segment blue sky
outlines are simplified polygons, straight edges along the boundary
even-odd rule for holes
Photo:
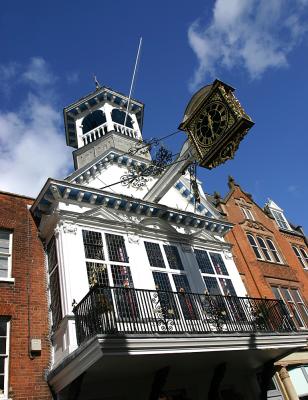
[[[64,178],[72,168],[71,148],[66,148],[61,109],[94,89],[92,74],[96,74],[101,84],[128,94],[139,38],[144,37],[134,96],[145,103],[144,138],[160,137],[176,130],[182,118],[185,107],[194,91],[218,77],[236,88],[236,94],[256,124],[241,144],[235,159],[211,171],[199,168],[198,174],[207,192],[219,191],[223,196],[227,191],[227,178],[230,174],[262,207],[269,196],[284,209],[288,219],[308,230],[307,203],[307,97],[308,89],[307,70],[308,0],[228,0],[179,2],[175,1],[135,2],[79,1],[13,1],[2,3],[0,18],[1,51],[0,62],[0,165],[2,172],[0,179],[0,189],[35,196],[48,177]],[[164,143],[174,151],[178,150],[185,137],[181,134]]]

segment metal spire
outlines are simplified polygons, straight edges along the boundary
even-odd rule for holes
[[[128,112],[129,107],[132,93],[133,89],[134,81],[136,73],[137,67],[139,61],[139,57],[142,43],[142,37],[140,37],[139,45],[136,58],[133,74],[133,75],[130,88],[128,101],[127,105],[125,118],[124,122],[124,126],[126,126],[126,124]]]

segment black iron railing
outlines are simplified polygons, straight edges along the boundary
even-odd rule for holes
[[[183,333],[202,335],[212,333],[225,333],[290,332],[296,329],[283,302],[279,300],[243,297],[200,294],[181,292],[158,291],[151,290],[116,287],[94,286],[74,309],[78,344],[97,334],[185,334]]]

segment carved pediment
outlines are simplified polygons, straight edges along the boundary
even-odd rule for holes
[[[173,228],[171,224],[166,221],[153,217],[150,218],[144,218],[140,223],[140,225],[154,229],[159,230],[168,231],[173,233],[177,233],[177,229]]]
[[[242,224],[243,227],[247,229],[254,230],[260,232],[268,233],[268,232],[272,233],[272,231],[270,230],[265,226],[261,223],[256,221],[249,220],[245,220]]]
[[[100,206],[88,211],[87,211],[82,214],[81,213],[81,217],[93,217],[100,218],[106,220],[118,222],[130,222],[129,220],[129,216],[123,213],[116,212],[109,209],[107,209],[103,206]],[[130,221],[133,222],[138,222],[136,221]]]

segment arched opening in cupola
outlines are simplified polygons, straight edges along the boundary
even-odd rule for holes
[[[122,111],[118,109],[113,109],[112,112],[111,117],[112,115],[112,120],[116,123],[123,125],[124,125],[126,112]],[[125,125],[127,127],[133,129],[133,121],[132,119],[128,114],[127,117]]]
[[[82,122],[82,126],[83,134],[84,134],[92,130],[105,123],[106,121],[106,117],[103,111],[99,110],[96,110],[85,117]]]

